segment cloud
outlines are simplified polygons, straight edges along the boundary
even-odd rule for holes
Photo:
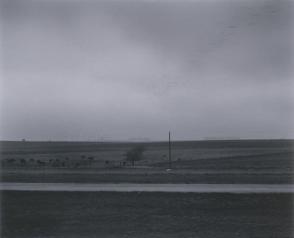
[[[3,11],[1,15],[3,34],[2,40],[3,78],[1,137],[5,139],[29,138],[34,139],[64,139],[68,140],[97,139],[101,134],[113,139],[125,139],[135,137],[148,137],[153,140],[165,138],[166,131],[172,130],[178,139],[196,139],[213,136],[254,138],[293,137],[293,130],[289,129],[293,118],[293,97],[291,73],[292,46],[290,42],[291,26],[291,3],[287,1],[236,1],[154,2],[62,2],[10,1],[2,1]]]

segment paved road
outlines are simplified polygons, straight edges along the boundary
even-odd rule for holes
[[[0,184],[0,190],[21,191],[65,191],[72,192],[76,191],[85,192],[102,192],[106,191],[113,192],[176,192],[185,193],[189,192],[196,193],[294,193],[294,185],[286,184],[279,185],[263,184],[130,184],[126,183],[118,184],[90,184],[68,183],[16,183],[4,182]]]

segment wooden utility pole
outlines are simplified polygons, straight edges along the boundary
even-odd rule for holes
[[[171,159],[171,134],[169,130],[169,168],[171,169],[172,162]]]

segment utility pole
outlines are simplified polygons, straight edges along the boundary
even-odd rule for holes
[[[171,134],[169,130],[169,168],[171,169],[172,162],[171,159]]]

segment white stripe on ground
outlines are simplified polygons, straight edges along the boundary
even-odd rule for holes
[[[185,193],[189,192],[196,193],[294,193],[294,184],[132,184],[128,183],[114,184],[93,184],[71,183],[18,183],[4,182],[0,184],[0,190],[19,191],[47,191],[88,192],[174,192]]]

